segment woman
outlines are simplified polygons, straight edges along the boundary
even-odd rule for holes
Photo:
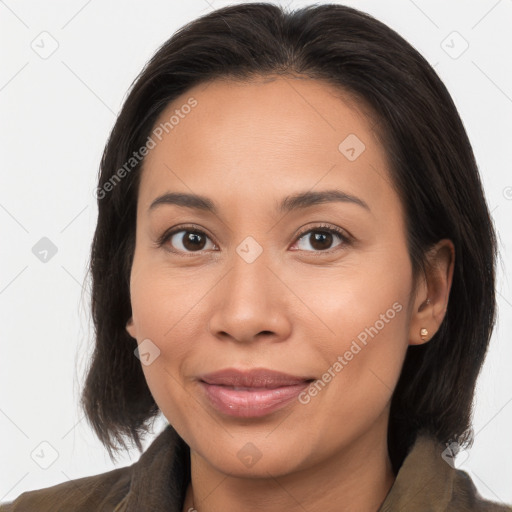
[[[289,14],[270,4],[248,4],[220,9],[183,27],[156,53],[136,81],[117,120],[103,155],[97,193],[99,214],[91,255],[96,346],[82,397],[88,419],[111,456],[130,439],[142,450],[140,439],[160,410],[170,423],[134,465],[25,494],[0,510],[216,511],[220,510],[431,511],[512,510],[481,498],[467,473],[454,468],[455,452],[471,443],[471,403],[495,319],[495,236],[470,144],[449,93],[426,61],[394,31],[364,13],[338,5],[311,6]]]

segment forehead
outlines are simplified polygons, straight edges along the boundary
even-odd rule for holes
[[[159,137],[152,136],[156,144],[145,158],[139,192],[139,201],[142,207],[148,208],[157,195],[174,190],[216,197],[225,205],[234,204],[237,199],[249,202],[268,198],[272,207],[276,204],[275,198],[304,189],[326,189],[341,188],[347,195],[362,191],[368,197],[388,196],[393,193],[390,181],[386,153],[373,129],[374,121],[354,98],[331,85],[319,80],[285,77],[262,77],[246,82],[218,80],[193,87],[172,102],[161,114],[155,125]]]

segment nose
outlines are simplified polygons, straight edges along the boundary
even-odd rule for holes
[[[279,272],[275,270],[264,252],[256,260],[249,262],[235,253],[232,259],[233,263],[225,276],[215,288],[211,297],[208,326],[209,334],[223,340],[229,340],[239,343],[251,343],[266,340],[270,342],[276,342],[285,340],[289,337],[291,330],[291,321],[289,316],[290,306],[290,294],[279,277]]]

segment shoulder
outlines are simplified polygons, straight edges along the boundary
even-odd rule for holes
[[[132,474],[132,465],[96,475],[71,480],[46,488],[24,492],[11,503],[0,504],[0,512],[64,512],[71,511],[76,512],[107,511],[112,512],[129,491]]]
[[[75,479],[42,489],[24,492],[13,502],[0,505],[0,512],[120,512],[124,510],[162,510],[169,505],[173,506],[183,498],[184,490],[189,478],[189,448],[169,424],[152,442],[138,460],[130,466],[119,468],[96,475]]]
[[[441,512],[512,512],[512,506],[498,503],[484,499],[478,492],[476,486],[468,473],[456,467],[454,461],[455,454],[432,436],[422,434],[418,436],[399,470],[394,483],[379,512],[394,512],[398,510],[407,510]]]
[[[488,500],[483,498],[478,491],[471,477],[467,472],[458,469],[454,471],[453,484],[452,503],[461,506],[465,506],[461,510],[488,512],[512,512],[512,506]]]

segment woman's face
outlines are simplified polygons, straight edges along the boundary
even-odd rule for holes
[[[133,315],[126,327],[140,346],[142,368],[152,394],[163,414],[196,454],[222,472],[243,475],[284,474],[307,467],[347,450],[357,438],[382,439],[386,432],[390,399],[396,385],[408,344],[421,342],[414,320],[415,301],[411,263],[407,250],[404,211],[391,182],[385,148],[379,143],[369,118],[342,99],[339,91],[321,81],[276,78],[243,83],[217,81],[190,89],[165,110],[155,127],[175,116],[165,130],[159,129],[144,164],[138,198],[135,253],[131,275],[131,300]],[[230,380],[208,385],[201,378],[222,369],[268,369],[298,377],[298,383],[255,380],[238,390]],[[216,211],[162,200],[152,207],[156,199],[169,193],[192,194],[206,198]],[[175,232],[159,247],[157,241],[169,232]],[[332,195],[319,200],[325,191],[335,191]]]

